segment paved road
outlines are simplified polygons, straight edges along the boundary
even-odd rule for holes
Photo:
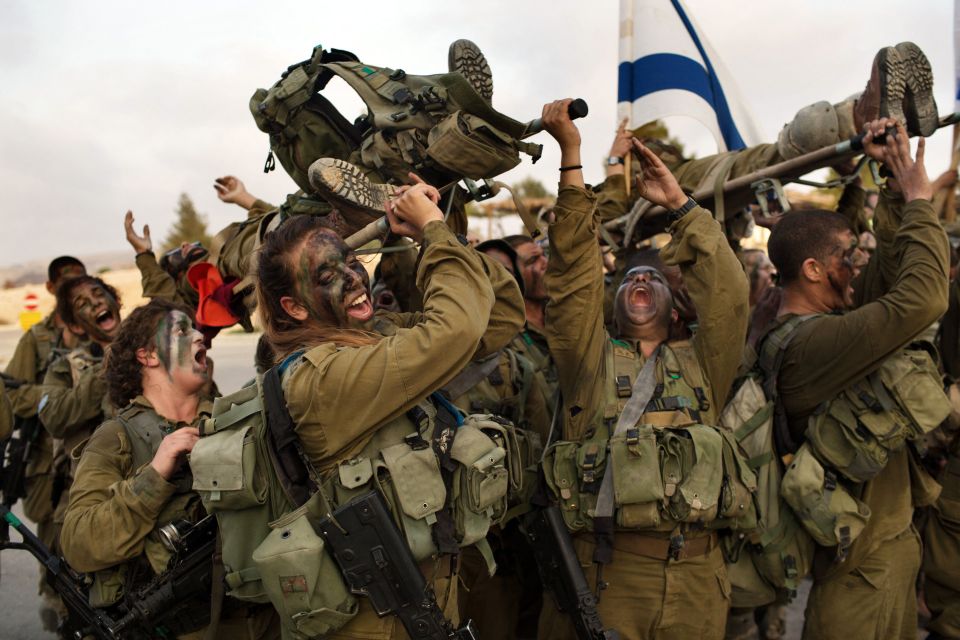
[[[56,635],[43,632],[37,613],[39,604],[37,593],[38,570],[35,562],[26,552],[8,551],[3,553],[0,562],[0,611],[4,612],[0,623],[0,640],[40,640],[53,639]],[[222,393],[229,393],[239,388],[254,376],[253,359],[257,338],[257,334],[227,333],[217,337],[210,353],[215,362],[215,378]],[[799,640],[802,627],[803,606],[810,586],[804,584],[798,599],[789,607],[787,615],[787,640]],[[6,365],[21,334],[19,328],[0,329],[0,368]],[[19,506],[14,510],[21,514]]]

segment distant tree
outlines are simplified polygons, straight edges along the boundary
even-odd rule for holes
[[[174,224],[163,244],[163,251],[179,246],[184,242],[201,241],[204,246],[209,248],[212,240],[207,230],[206,217],[198,213],[191,199],[186,193],[181,193],[177,209],[177,220]]]
[[[542,182],[531,176],[529,176],[511,186],[520,198],[542,198],[553,197],[553,194],[549,192]]]

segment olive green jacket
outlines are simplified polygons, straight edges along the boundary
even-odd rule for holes
[[[144,553],[146,536],[158,526],[157,518],[176,491],[177,485],[166,480],[148,463],[135,469],[131,446],[125,428],[119,420],[113,419],[105,422],[95,431],[83,449],[70,491],[69,502],[61,534],[62,550],[70,565],[79,571],[90,572],[102,570],[136,558]],[[139,396],[132,403],[151,413],[164,434],[185,426],[196,426],[201,418],[211,415],[212,403],[205,401],[201,403],[198,417],[192,423],[173,423],[156,413],[146,398]]]
[[[858,308],[844,314],[819,316],[801,325],[786,351],[779,374],[779,392],[794,440],[802,439],[810,415],[819,405],[835,396],[837,392],[876,370],[887,357],[905,347],[947,309],[949,255],[947,239],[929,201],[917,200],[905,205],[901,196],[884,191],[881,195],[875,218],[878,248],[856,287]],[[864,484],[861,498],[873,512],[864,531],[854,542],[845,563],[816,572],[820,578],[839,571],[850,572],[880,543],[902,533],[911,523],[913,512],[912,490],[920,489],[911,480],[909,452],[905,448],[891,455],[887,465],[874,480]]]
[[[546,311],[546,334],[559,376],[559,384],[564,401],[564,440],[579,440],[602,413],[612,372],[605,372],[604,355],[608,336],[603,323],[603,271],[596,238],[596,230],[599,220],[595,213],[596,196],[589,191],[575,187],[561,187],[555,212],[556,220],[549,228],[550,250],[546,281],[549,298]],[[700,327],[692,342],[713,395],[710,400],[715,407],[723,406],[737,372],[746,335],[749,311],[749,286],[742,268],[718,224],[707,210],[697,207],[671,226],[672,241],[662,249],[661,256],[665,264],[678,265],[699,315]]]
[[[6,375],[28,383],[8,392],[14,411],[18,416],[26,418],[36,415],[38,404],[42,395],[41,385],[45,371],[50,363],[50,357],[54,350],[62,345],[61,332],[56,325],[54,315],[50,314],[23,334],[18,342],[14,353],[5,370]]]
[[[461,244],[442,221],[427,224],[417,272],[417,285],[424,293],[424,311],[415,313],[380,313],[377,318],[397,326],[396,332],[366,346],[338,348],[332,343],[323,343],[307,351],[299,365],[284,378],[285,397],[303,447],[321,473],[360,452],[379,426],[401,415],[450,380],[474,358],[493,353],[509,342],[524,325],[524,304],[515,279],[498,262]]]
[[[160,266],[154,252],[145,252],[136,255],[136,264],[141,273],[141,284],[144,297],[151,299],[158,298],[183,305],[191,309],[191,315],[198,305],[199,295],[190,285],[185,275],[177,281]]]
[[[56,359],[50,366],[45,375],[42,388],[42,396],[38,406],[40,420],[52,437],[63,440],[64,450],[69,454],[75,446],[84,441],[102,421],[104,416],[112,415],[113,409],[109,402],[101,357],[91,354],[91,342]]]

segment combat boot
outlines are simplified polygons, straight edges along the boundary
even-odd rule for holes
[[[308,171],[310,183],[320,196],[329,201],[342,215],[353,223],[374,221],[384,215],[387,201],[394,196],[397,187],[372,182],[361,168],[343,160],[332,158],[320,158],[311,164]]]
[[[448,71],[457,72],[464,76],[482,98],[489,104],[492,100],[493,90],[492,73],[486,58],[478,46],[472,41],[465,39],[460,39],[451,44],[448,51]]]
[[[902,42],[895,47],[903,63],[905,74],[905,94],[904,110],[906,118],[905,122],[908,132],[912,135],[928,136],[934,133],[938,126],[938,110],[933,94],[933,77],[930,63],[920,48],[912,42]]]
[[[884,47],[878,51],[873,61],[870,78],[863,92],[855,101],[853,108],[854,126],[857,132],[862,132],[865,124],[882,117],[894,118],[903,123],[907,122],[904,112],[904,107],[906,88],[906,66],[898,50],[894,47]]]

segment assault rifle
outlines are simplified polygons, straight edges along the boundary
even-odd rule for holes
[[[28,418],[15,417],[15,428],[12,436],[0,443],[0,503],[9,510],[15,505],[18,500],[26,496],[25,474],[32,450],[38,439],[43,428],[40,423],[38,417],[35,415]],[[0,520],[0,541],[7,541],[9,537],[9,528],[6,520]],[[8,383],[5,377],[4,384]]]
[[[597,598],[591,590],[573,546],[570,536],[558,507],[549,506],[534,511],[527,516],[522,528],[531,545],[543,585],[551,594],[558,609],[571,615],[578,640],[619,640],[619,633],[613,629],[604,629],[597,608]]]
[[[210,623],[210,607],[207,602],[211,593],[213,561],[218,530],[215,516],[207,516],[195,524],[179,520],[160,528],[159,534],[164,545],[173,552],[167,570],[142,587],[133,591],[125,600],[127,612],[115,625],[114,632],[120,637],[143,638],[171,638],[203,628]]]
[[[863,153],[863,134],[844,141],[758,170],[744,175],[728,179],[719,186],[709,185],[693,193],[692,197],[703,207],[714,210],[716,198],[721,197],[726,210],[733,211],[754,203],[759,204],[762,210],[766,212],[768,200],[777,199],[783,212],[790,209],[782,190],[782,184],[795,183],[819,187],[833,187],[843,185],[843,180],[823,184],[802,180],[802,176],[819,169],[835,165]],[[624,232],[623,247],[629,246],[632,241],[640,240],[664,231],[668,223],[666,208],[657,206],[635,207],[628,213],[603,224],[604,229],[610,231],[618,230]],[[954,113],[940,119],[938,128],[960,123],[960,113]]]
[[[99,640],[116,640],[120,639],[143,640],[166,639],[197,630],[209,624],[210,608],[197,603],[205,603],[211,590],[213,557],[217,533],[216,520],[212,515],[193,525],[182,520],[160,529],[161,540],[174,552],[168,569],[144,586],[135,590],[113,611],[90,607],[86,582],[83,575],[73,570],[62,557],[57,556],[4,505],[0,505],[0,514],[5,523],[15,528],[22,536],[22,542],[0,541],[0,549],[23,549],[35,556],[46,569],[46,582],[57,592],[69,612],[62,630],[66,637],[75,638],[93,637]]]
[[[0,514],[5,524],[11,526],[19,532],[22,537],[22,542],[0,541],[0,549],[25,549],[36,557],[46,570],[46,581],[59,595],[68,612],[68,617],[61,630],[65,637],[78,638],[92,636],[98,640],[114,640],[118,637],[114,632],[115,623],[104,611],[90,607],[83,576],[71,569],[64,559],[53,554],[46,545],[13,514],[6,505],[0,505]]]
[[[478,632],[469,621],[458,630],[445,618],[432,589],[426,582],[407,544],[397,527],[382,497],[375,490],[347,502],[319,522],[320,533],[330,547],[347,585],[353,593],[367,596],[379,616],[394,614],[399,618],[410,638],[418,640],[479,640]]]

